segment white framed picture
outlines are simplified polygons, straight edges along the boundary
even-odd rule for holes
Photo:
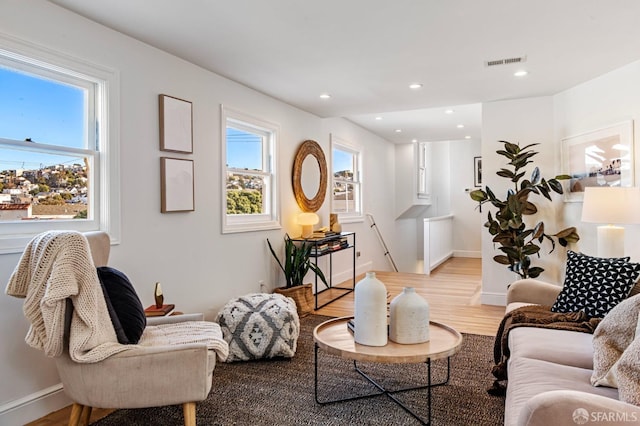
[[[193,153],[193,144],[192,103],[181,99],[162,94],[159,97],[160,135],[160,150],[165,151],[188,153]]]
[[[193,160],[161,157],[161,213],[194,211],[194,164]]]

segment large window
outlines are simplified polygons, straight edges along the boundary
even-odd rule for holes
[[[331,139],[332,161],[332,211],[339,214],[340,222],[346,222],[353,221],[362,219],[362,198],[361,163],[361,153],[359,148],[354,145],[333,136]]]
[[[222,112],[222,121],[225,125],[223,131],[222,158],[224,162],[222,213],[223,219],[222,229],[224,233],[280,228],[279,223],[276,170],[276,149],[278,126],[223,107]]]
[[[52,229],[101,230],[109,231],[113,240],[118,240],[118,178],[110,172],[117,167],[117,139],[110,135],[108,114],[117,109],[117,74],[94,66],[11,40],[0,38],[0,252],[20,251],[27,240],[37,233]]]

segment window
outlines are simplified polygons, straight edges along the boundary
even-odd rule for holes
[[[340,222],[358,221],[362,220],[362,192],[361,169],[361,153],[359,149],[353,145],[332,136],[332,211],[339,214]]]
[[[115,243],[119,237],[118,198],[119,177],[112,170],[117,170],[118,141],[112,128],[118,123],[107,118],[117,110],[117,74],[55,53],[0,37],[0,151],[0,253],[21,251],[28,240],[39,232],[58,229],[72,229],[80,231],[106,230]]]
[[[280,228],[277,191],[276,166],[276,143],[279,129],[277,125],[222,107],[222,123],[224,123],[222,139],[223,183],[222,215],[223,219],[222,232],[228,233]]]

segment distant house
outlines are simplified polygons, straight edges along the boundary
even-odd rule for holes
[[[27,219],[32,216],[32,204],[10,204],[0,203],[0,221],[7,221]]]

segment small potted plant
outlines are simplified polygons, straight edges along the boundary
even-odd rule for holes
[[[274,250],[268,239],[267,242],[270,250],[284,274],[286,281],[285,287],[274,288],[274,292],[293,298],[295,302],[300,316],[304,316],[313,311],[315,306],[311,282],[304,285],[303,280],[309,270],[313,271],[322,282],[328,284],[322,271],[316,264],[311,261],[311,252],[314,244],[305,241],[299,242],[295,242],[286,234],[284,238],[285,246],[285,251],[284,262],[282,262]]]

